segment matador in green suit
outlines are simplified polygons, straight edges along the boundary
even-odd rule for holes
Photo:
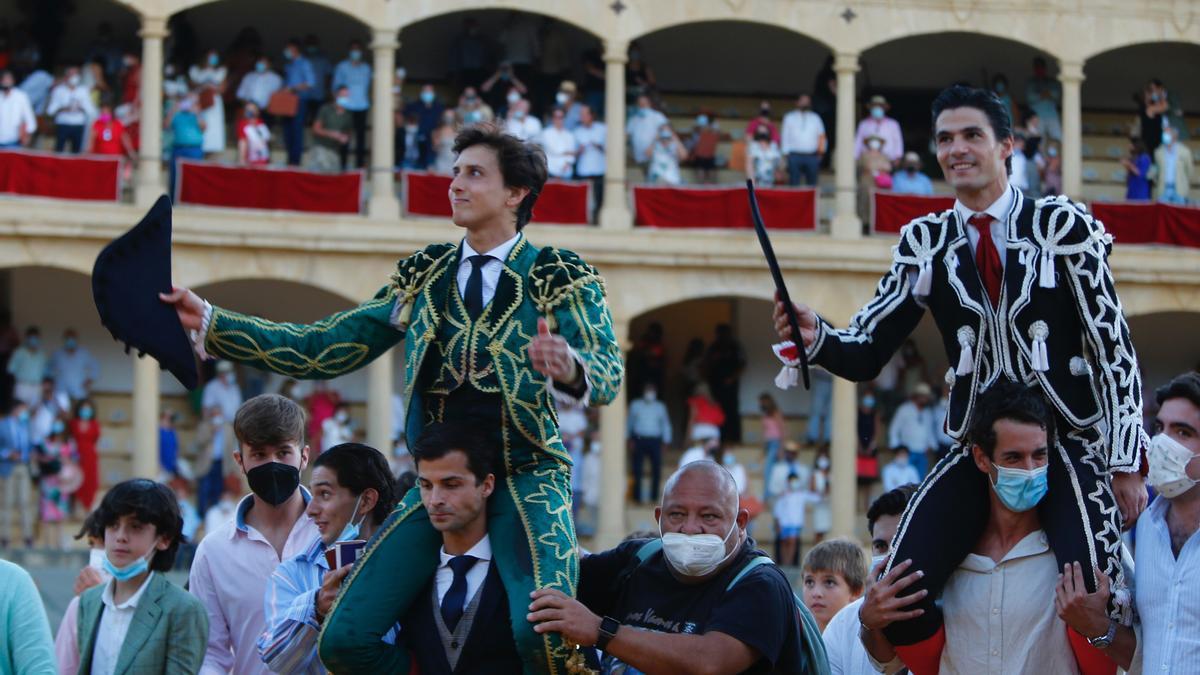
[[[488,527],[494,558],[509,600],[512,631],[527,674],[562,674],[581,671],[581,656],[557,634],[538,634],[526,619],[532,590],[550,587],[574,596],[578,574],[578,550],[572,517],[571,460],[560,439],[553,398],[596,405],[610,403],[620,387],[623,367],[600,275],[574,253],[553,247],[535,248],[520,232],[546,179],[545,158],[538,149],[488,127],[468,127],[455,140],[456,162],[450,192],[454,222],[468,231],[461,245],[434,244],[400,261],[389,282],[368,302],[309,325],[276,323],[212,306],[182,287],[162,299],[174,304],[198,351],[299,379],[333,378],[355,370],[403,340],[408,408],[406,434],[415,439],[430,422],[461,422],[485,431],[501,452],[503,481],[488,502]],[[318,656],[332,673],[408,673],[410,657],[401,649],[381,641],[435,574],[442,535],[431,526],[416,487],[405,496],[354,567],[321,628]]]

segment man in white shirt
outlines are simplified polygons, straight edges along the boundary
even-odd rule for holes
[[[642,95],[637,98],[637,109],[627,122],[626,128],[631,150],[630,156],[638,163],[644,165],[648,164],[650,160],[648,151],[657,139],[663,126],[669,123],[665,115],[652,107],[648,96]]]
[[[69,327],[63,334],[63,346],[52,355],[50,363],[49,373],[54,378],[59,389],[67,394],[74,403],[90,395],[92,383],[99,378],[99,364],[86,348],[78,344],[77,332]]]
[[[265,56],[259,56],[254,65],[254,70],[244,75],[237,89],[236,98],[243,102],[251,102],[257,105],[260,110],[266,110],[271,96],[283,86],[283,79],[279,74],[272,70],[269,58]]]
[[[579,153],[574,173],[578,178],[592,181],[593,220],[603,202],[604,186],[604,177],[606,169],[605,151],[607,134],[606,125],[595,120],[595,114],[590,105],[585,104],[580,107],[580,124],[575,128],[574,132],[579,148]]]
[[[505,131],[521,140],[529,142],[537,142],[543,129],[541,121],[529,114],[530,105],[528,100],[521,98],[510,106],[505,123]]]
[[[882,471],[882,481],[884,491],[890,491],[902,485],[910,483],[919,483],[921,479],[916,469],[910,462],[910,454],[908,448],[902,445],[894,448],[894,456],[892,461],[885,465]]]
[[[0,149],[26,147],[37,128],[36,121],[29,98],[25,92],[14,86],[15,82],[12,72],[6,69],[0,72]]]
[[[924,575],[927,570],[910,570],[908,561],[891,561],[890,571],[869,590],[859,612],[862,642],[879,669],[898,667],[900,659],[914,672],[983,673],[1080,673],[1080,664],[1096,657],[1095,647],[1068,637],[1068,627],[1058,615],[1053,602],[1059,571],[1045,534],[1037,506],[1046,492],[1050,448],[1057,448],[1050,408],[1037,390],[1003,380],[989,388],[977,400],[970,431],[971,453],[960,456],[962,461],[972,461],[991,488],[977,497],[988,502],[986,521],[981,535],[946,581],[940,603],[945,622],[932,639],[904,647],[893,647],[881,630],[894,621],[915,618],[923,611],[910,608],[916,601],[926,606],[925,591],[902,596],[903,589]]]
[[[565,125],[565,111],[561,108],[556,108],[552,114],[550,126],[545,128],[541,133],[538,141],[542,146],[546,154],[548,173],[552,178],[569,179],[573,177],[574,167],[579,148],[575,135]]]
[[[205,385],[202,396],[202,408],[206,411],[216,408],[220,417],[225,423],[231,423],[243,401],[241,392],[236,379],[233,363],[226,361],[217,362],[216,369],[217,377]]]
[[[664,447],[672,442],[672,427],[666,407],[658,397],[655,385],[648,384],[644,387],[642,396],[631,404],[628,415],[628,442],[633,453],[632,472],[634,483],[634,500],[639,503],[645,503],[641,480],[643,460],[649,460],[651,466],[650,503],[657,503],[661,472],[662,454]]]
[[[826,137],[824,125],[820,117],[811,109],[812,105],[810,94],[805,93],[798,97],[795,110],[789,112],[783,117],[782,126],[781,151],[786,155],[789,180],[789,185],[796,186],[803,184],[814,186],[818,185],[818,175],[821,159],[826,150]]]
[[[874,675],[877,671],[859,638],[860,625],[859,612],[864,601],[865,595],[843,607],[829,622],[822,635],[825,644],[831,675]],[[891,551],[890,544],[899,525],[902,515],[918,486],[911,483],[883,493],[871,504],[867,512],[868,532],[870,536],[872,553],[871,570],[867,582],[868,589],[881,572],[882,567]],[[892,664],[883,671],[891,675],[901,670],[901,664]]]
[[[92,101],[90,92],[82,83],[79,68],[72,66],[67,69],[64,80],[52,89],[46,113],[54,118],[56,135],[55,152],[62,152],[67,145],[71,145],[70,153],[78,153],[82,150],[85,127],[90,119],[96,117],[97,111]]]
[[[889,428],[889,448],[906,447],[911,454],[910,460],[920,476],[925,474],[928,466],[926,452],[936,449],[936,441],[931,433],[932,424],[930,420],[932,415],[929,405],[932,399],[932,389],[926,384],[922,382],[914,386],[907,401],[897,408]]]

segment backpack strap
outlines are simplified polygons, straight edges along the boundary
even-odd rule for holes
[[[829,675],[831,671],[821,632],[815,619],[800,597],[793,591],[792,595],[797,610],[801,633],[802,643],[802,654],[804,658],[802,665],[802,672],[818,675]],[[765,564],[774,564],[773,560],[766,556],[757,556],[746,563],[725,589],[728,591],[753,569]]]
[[[738,573],[729,583],[726,588],[727,591],[733,588],[744,576],[757,567],[764,564],[773,564],[773,560],[766,556],[757,556],[746,563]]]
[[[639,565],[645,562],[656,553],[661,550],[663,545],[661,538],[654,538],[647,541],[640,547],[636,553],[636,557]]]

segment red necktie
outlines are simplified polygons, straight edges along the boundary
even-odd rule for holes
[[[979,231],[979,241],[976,252],[976,265],[982,281],[993,308],[998,308],[1001,291],[1003,270],[998,251],[992,238],[990,227],[993,218],[985,213],[980,213],[971,217],[969,221]]]

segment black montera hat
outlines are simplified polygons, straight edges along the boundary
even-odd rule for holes
[[[159,299],[158,294],[172,292],[171,257],[171,200],[164,194],[136,226],[107,245],[97,257],[92,274],[93,296],[101,322],[117,340],[126,344],[126,352],[136,348],[139,357],[149,353],[187,389],[194,389],[198,383],[196,360],[191,344],[174,308]]]

